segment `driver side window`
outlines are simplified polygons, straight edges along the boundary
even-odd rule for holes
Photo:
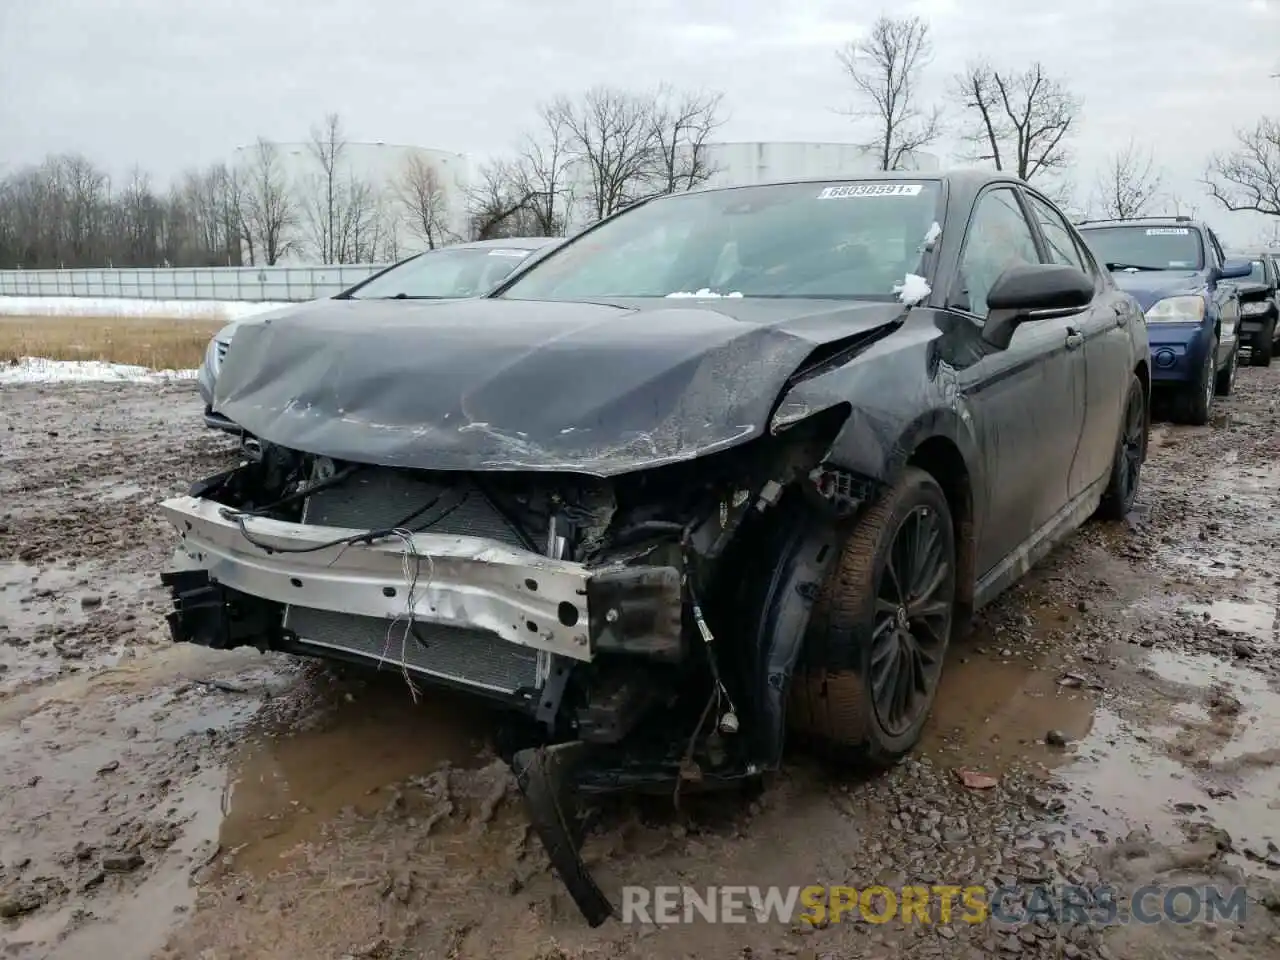
[[[982,318],[988,316],[987,294],[1004,270],[1017,264],[1040,264],[1040,257],[1033,235],[1013,188],[997,188],[982,195],[979,199],[969,225],[959,266],[958,289],[951,299],[951,305]]]

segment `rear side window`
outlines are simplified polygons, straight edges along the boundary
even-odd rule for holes
[[[1218,239],[1212,230],[1207,230],[1210,239],[1214,261],[1216,265],[1220,266],[1225,263],[1226,258]]]

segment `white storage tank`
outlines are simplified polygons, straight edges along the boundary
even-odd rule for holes
[[[860,145],[836,142],[773,142],[714,142],[705,146],[709,164],[715,171],[706,186],[732,186],[772,181],[830,177],[835,178],[873,173],[879,168],[876,152]],[[934,171],[940,168],[939,158],[931,154],[917,152],[912,154],[903,168],[922,171]]]
[[[857,144],[834,142],[714,142],[703,145],[707,164],[714,172],[701,187],[738,186],[766,182],[826,178],[854,177],[877,172],[878,159],[874,151]],[[589,171],[584,166],[568,171],[573,184],[572,194],[579,199],[570,219],[573,229],[582,229],[595,219],[587,199],[591,192]],[[941,168],[939,158],[933,154],[917,152],[911,154],[903,168],[922,171],[935,171]]]

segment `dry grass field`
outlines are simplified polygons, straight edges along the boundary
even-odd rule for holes
[[[11,363],[28,356],[59,360],[94,360],[137,365],[159,370],[195,368],[199,365],[212,335],[225,325],[225,320],[204,320],[145,317],[40,317],[0,316],[0,363]]]

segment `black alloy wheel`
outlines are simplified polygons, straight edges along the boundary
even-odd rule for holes
[[[1141,380],[1132,374],[1116,450],[1111,469],[1109,481],[1098,512],[1103,519],[1122,520],[1131,510],[1140,486],[1142,467],[1146,457],[1148,438],[1148,425],[1146,392]]]
[[[896,738],[911,729],[931,705],[943,661],[953,616],[955,573],[952,558],[944,553],[944,539],[938,512],[925,505],[915,506],[900,522],[881,575],[870,654],[872,696],[877,717],[885,732]]]
[[[925,470],[909,466],[893,486],[861,515],[849,531],[812,607],[801,659],[794,673],[787,703],[789,728],[810,740],[828,758],[844,765],[891,766],[912,750],[920,738],[939,685],[948,644],[954,624],[958,577],[957,535],[948,499],[935,478]]]

